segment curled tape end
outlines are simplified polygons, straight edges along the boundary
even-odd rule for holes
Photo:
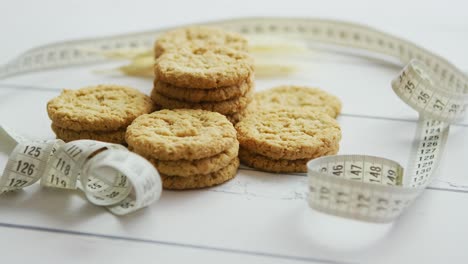
[[[101,152],[97,154],[86,163],[80,178],[85,192],[88,199],[94,204],[105,206],[114,213],[119,215],[129,213],[144,207],[158,200],[161,194],[162,186],[159,173],[152,164],[142,157],[127,150],[115,149]]]
[[[129,151],[121,145],[113,144],[90,140],[79,140],[66,143],[60,140],[46,141],[28,141],[24,143],[17,143],[11,136],[10,141],[14,144],[6,166],[4,174],[0,178],[0,193],[22,189],[40,180],[42,186],[66,189],[75,189],[77,185],[84,191],[89,201],[96,205],[109,206],[110,211],[118,215],[127,214],[146,206],[158,200],[161,194],[162,186],[159,174],[152,164],[142,157]],[[9,136],[8,132],[0,127],[0,136]]]

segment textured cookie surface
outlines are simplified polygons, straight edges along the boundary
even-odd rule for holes
[[[238,133],[238,138],[241,147],[249,151],[274,159],[305,159],[327,153],[334,148],[339,142],[341,138],[341,130],[337,121],[328,115],[322,112],[317,112],[305,111],[295,108],[288,108],[275,110],[270,109],[259,111],[254,114],[248,115],[235,125]]]
[[[317,157],[313,157],[305,159],[300,159],[292,160],[282,159],[274,160],[262,155],[251,152],[242,148],[239,151],[239,158],[242,163],[250,167],[259,169],[263,171],[279,173],[281,172],[285,173],[302,172],[307,172],[307,167],[306,165],[308,161]],[[337,153],[339,148],[337,144],[336,148],[333,148],[328,152],[320,156],[332,155]]]
[[[195,189],[208,187],[218,185],[231,179],[235,177],[239,166],[239,160],[237,157],[232,160],[230,164],[223,168],[215,172],[209,174],[205,174],[195,175],[188,177],[168,176],[161,173],[161,177],[163,184],[163,188],[176,190]]]
[[[245,110],[245,109],[238,112],[226,115],[226,117],[229,121],[235,125],[236,124],[244,118],[247,113]]]
[[[106,131],[122,129],[129,125],[137,116],[152,112],[154,107],[150,98],[142,93],[134,89],[126,87],[114,85],[99,85],[97,86],[84,88],[76,90],[64,90],[59,96],[54,98],[48,102],[47,107],[48,114],[55,125],[64,128],[71,130]]]
[[[159,172],[168,176],[192,177],[192,175],[207,174],[217,171],[225,167],[232,162],[234,158],[238,156],[239,145],[237,140],[234,145],[221,153],[211,157],[195,160],[190,161],[188,160],[178,160],[170,161],[158,160],[150,158],[148,160],[157,168]]]
[[[158,57],[163,53],[170,50],[174,50],[184,46],[191,46],[193,45],[209,47],[220,46],[224,46],[243,51],[247,51],[248,47],[247,39],[238,33],[230,32],[215,27],[199,26],[195,26],[193,27],[189,27],[177,29],[166,32],[159,36],[155,44],[155,56]]]
[[[155,81],[153,89],[158,93],[163,95],[166,97],[182,101],[198,103],[200,102],[217,101],[222,101],[231,99],[245,95],[247,91],[251,90],[254,85],[253,75],[247,80],[243,80],[240,84],[232,86],[221,87],[214,89],[206,89],[186,88],[174,86],[170,84],[160,81]]]
[[[336,97],[320,89],[301,86],[280,86],[278,87],[255,93],[253,101],[249,109],[253,110],[260,107],[263,109],[269,108],[276,109],[283,107],[291,107],[308,108],[314,111],[316,110],[325,112],[332,117],[336,117],[341,111],[341,101]]]
[[[82,139],[88,139],[95,140],[112,143],[121,144],[125,144],[125,137],[126,129],[122,129],[113,131],[89,131],[85,130],[79,131],[71,130],[62,128],[52,124],[51,127],[55,134],[56,134],[57,138],[61,139],[66,142]]]
[[[178,109],[176,110],[163,110],[140,116],[127,128],[126,137],[127,144],[137,153],[143,156],[161,160],[177,160],[181,159],[190,160],[202,159],[216,155],[226,150],[236,142],[236,132],[232,124],[221,114],[209,111],[188,109]]]
[[[247,53],[223,47],[209,48],[198,47],[196,48],[183,48],[173,51],[163,53],[155,62],[155,80],[162,81],[180,87],[211,89],[220,87],[237,85],[249,78],[253,70],[253,60]]]
[[[223,114],[231,114],[242,111],[244,109],[245,109],[252,100],[252,96],[253,92],[251,87],[245,95],[236,98],[223,101],[215,102],[207,102],[193,103],[169,98],[161,94],[154,89],[151,94],[151,98],[154,102],[157,105],[164,109],[201,109],[216,112]]]

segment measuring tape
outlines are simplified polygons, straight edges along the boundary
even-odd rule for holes
[[[0,151],[10,153],[2,175],[0,179],[0,194],[21,189],[40,181],[42,186],[64,189],[81,189],[91,203],[102,206],[106,206],[111,212],[117,215],[124,215],[149,205],[159,199],[162,187],[160,177],[157,171],[147,160],[119,145],[90,140],[79,140],[65,143],[61,140],[34,141],[16,137],[12,132],[0,127],[0,134],[1,142]]]
[[[340,155],[323,157],[308,162],[309,190],[309,205],[314,209],[336,215],[373,222],[389,222],[399,216],[415,199],[430,182],[443,150],[447,137],[450,124],[462,119],[468,106],[468,85],[467,76],[446,60],[412,43],[365,26],[343,22],[313,19],[285,18],[248,18],[204,23],[245,34],[277,36],[300,40],[346,46],[391,56],[399,60],[405,66],[399,75],[392,82],[392,88],[397,95],[420,114],[410,160],[405,173],[402,166],[393,161],[378,157],[358,155]],[[105,61],[104,53],[124,49],[152,49],[155,38],[163,30],[61,43],[41,47],[31,50],[4,66],[0,67],[0,78],[41,70]],[[87,184],[87,197],[97,204],[111,190],[103,191],[99,196]],[[106,161],[105,157],[97,160],[94,166],[92,162],[82,170],[91,174],[93,166],[99,167],[99,160]],[[91,184],[104,182],[91,177],[83,181]],[[45,182],[54,183],[50,174]],[[74,184],[71,179],[64,184]]]

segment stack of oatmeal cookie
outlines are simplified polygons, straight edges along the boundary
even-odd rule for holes
[[[239,164],[238,154],[239,143],[236,137],[236,131],[226,117],[218,113],[203,110],[185,109],[178,109],[174,110],[163,110],[140,116],[127,128],[126,139],[129,149],[149,160],[160,172],[164,188],[181,190],[207,187],[220,184],[235,177]]]
[[[339,142],[341,138],[341,128],[335,119],[341,111],[341,103],[338,98],[320,89],[301,86],[281,86],[257,93],[255,93],[254,100],[248,110],[248,114],[236,126],[240,144],[239,157],[243,164],[265,171],[274,172],[307,172],[306,164],[309,160],[323,156],[336,154],[339,149]]]
[[[149,97],[135,89],[127,87],[115,85],[96,85],[98,86],[87,87],[76,90],[63,90],[61,94],[48,102],[47,107],[47,111],[49,116],[52,121],[52,129],[58,138],[67,142],[82,139],[89,139],[120,144],[125,144],[125,135],[127,126],[137,117],[143,114],[151,113],[154,109],[153,103]]]
[[[254,88],[254,81],[253,60],[247,52],[247,40],[242,36],[236,33],[227,32],[220,29],[208,27],[189,27],[168,32],[159,37],[155,45],[155,79],[151,97],[160,109],[200,109],[217,112],[223,114],[233,123],[237,123],[243,115],[246,108],[251,101]]]

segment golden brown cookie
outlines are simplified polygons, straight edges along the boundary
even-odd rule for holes
[[[160,81],[155,81],[153,90],[158,93],[168,98],[183,101],[196,103],[203,102],[210,102],[223,101],[231,99],[245,95],[246,93],[254,87],[254,80],[253,75],[247,80],[243,80],[240,84],[232,86],[222,87],[214,89],[205,89],[187,88],[179,87]]]
[[[203,174],[195,175],[188,177],[168,176],[161,173],[161,177],[163,184],[163,188],[176,190],[195,189],[208,187],[221,184],[235,177],[239,166],[239,160],[237,157],[232,160],[230,164],[223,168],[215,172],[208,174]]]
[[[235,50],[225,47],[219,47],[211,48],[200,47],[196,48],[184,48],[164,53],[155,61],[155,80],[162,81],[179,87],[208,89],[237,85],[249,78],[253,71],[253,60],[247,53]]]
[[[307,162],[315,157],[304,159],[289,160],[285,159],[281,159],[275,160],[259,154],[241,148],[239,151],[239,158],[242,163],[250,167],[269,172],[281,173],[307,172]],[[337,144],[336,147],[329,150],[330,151],[320,156],[332,155],[337,154],[339,147]]]
[[[191,177],[192,175],[207,174],[217,171],[225,167],[232,162],[233,159],[237,157],[239,148],[237,140],[234,145],[226,150],[214,156],[206,158],[195,160],[176,160],[172,161],[158,160],[151,158],[147,159],[157,168],[159,172],[168,176]]]
[[[126,129],[122,129],[113,131],[88,131],[86,130],[78,131],[62,128],[52,124],[51,127],[58,139],[61,139],[66,142],[83,139],[88,139],[95,140],[112,143],[121,144],[125,144],[125,137]]]
[[[246,110],[245,109],[238,112],[231,114],[225,115],[228,120],[235,125],[236,124],[240,121],[248,114]]]
[[[274,110],[270,109],[257,111],[256,113],[245,116],[240,122],[235,125],[238,134],[238,138],[241,147],[249,151],[274,159],[304,159],[321,156],[335,148],[341,138],[341,130],[337,121],[328,115],[322,112],[314,112],[306,111],[296,108],[286,108]]]
[[[338,98],[320,89],[302,86],[285,85],[259,92],[254,94],[254,99],[250,107],[250,110],[254,110],[258,108],[267,109],[265,108],[277,109],[283,107],[298,107],[304,109],[309,108],[313,111],[323,111],[335,118],[341,111],[342,104]]]
[[[127,128],[126,137],[127,144],[137,153],[143,156],[163,160],[195,160],[210,157],[218,154],[226,150],[236,142],[236,132],[232,124],[221,114],[209,111],[188,109],[178,109],[176,110],[163,110],[140,116]]]
[[[75,90],[64,90],[59,96],[54,98],[48,102],[47,107],[48,114],[53,123],[59,127],[79,131],[83,130],[90,131],[113,131],[125,128],[137,117],[140,115],[152,112],[154,107],[153,103],[149,97],[135,89],[116,85],[100,85],[96,86]]]
[[[159,93],[154,89],[151,94],[151,98],[156,105],[160,106],[164,109],[201,109],[216,112],[227,115],[236,113],[241,111],[246,108],[248,104],[252,101],[252,96],[253,92],[251,87],[248,92],[243,96],[223,101],[217,102],[209,102],[193,103],[169,98]]]
[[[189,27],[172,30],[164,33],[159,36],[155,44],[155,57],[158,58],[163,53],[169,50],[175,50],[181,47],[195,45],[208,47],[223,46],[242,51],[248,51],[248,44],[247,39],[238,33],[230,32],[215,27],[201,26],[192,26],[194,27]]]

